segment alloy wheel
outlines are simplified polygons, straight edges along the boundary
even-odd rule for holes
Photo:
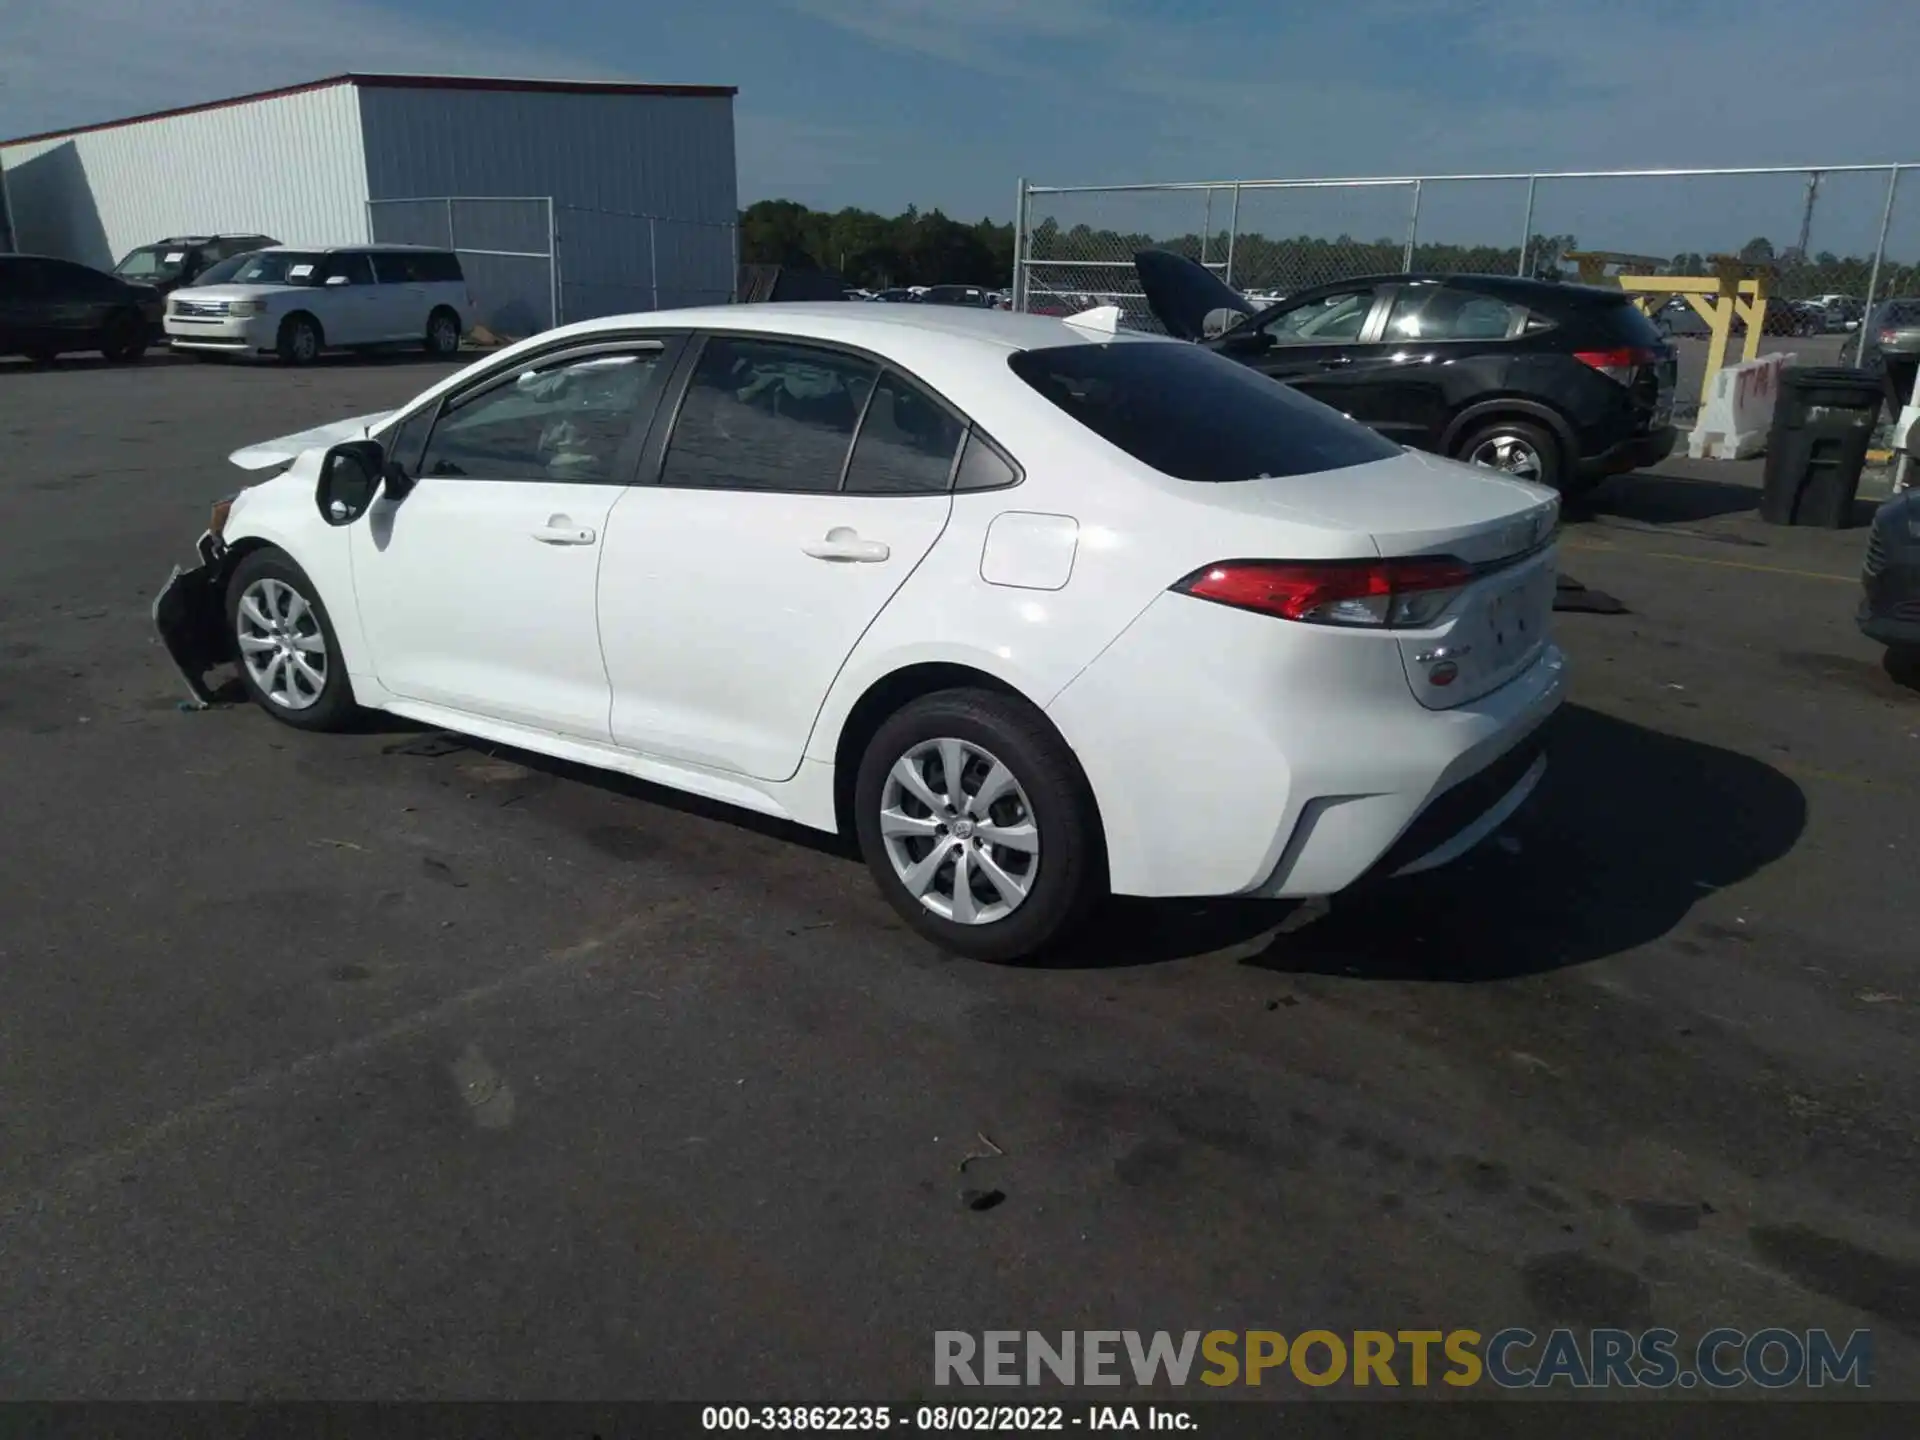
[[[319,701],[327,683],[329,659],[326,641],[313,605],[284,580],[264,576],[246,587],[236,609],[236,639],[242,661],[258,690],[277,706],[296,711],[308,709]]]
[[[932,914],[961,925],[982,925],[1005,919],[1027,899],[1039,872],[1040,836],[1029,799],[1010,769],[992,753],[972,742],[944,736],[917,744],[893,764],[882,789],[879,828],[890,863],[901,884]]]
[[[1531,443],[1518,435],[1496,434],[1481,442],[1468,457],[1470,463],[1498,470],[1524,480],[1540,482],[1545,469],[1543,459]]]

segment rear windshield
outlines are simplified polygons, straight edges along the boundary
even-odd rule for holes
[[[1008,362],[1020,378],[1085,427],[1143,463],[1174,478],[1199,482],[1224,482],[1319,473],[1373,462],[1400,454],[1403,448],[1334,410],[1213,351],[1182,342],[1072,345],[1019,352]]]
[[[1875,323],[1881,325],[1911,326],[1920,323],[1920,299],[1903,299],[1884,301],[1877,313]]]
[[[1647,348],[1662,348],[1667,342],[1651,318],[1630,302],[1624,300],[1618,303],[1600,305],[1594,315],[1595,323],[1625,346]]]

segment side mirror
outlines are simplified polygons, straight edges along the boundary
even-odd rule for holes
[[[330,526],[340,527],[352,524],[370,508],[384,481],[389,499],[397,501],[412,487],[412,480],[388,462],[381,445],[368,439],[335,445],[324,455],[316,488],[316,505],[323,520]]]
[[[1220,348],[1230,354],[1257,354],[1271,348],[1273,341],[1272,335],[1264,330],[1248,328],[1236,328],[1226,332],[1218,341]]]

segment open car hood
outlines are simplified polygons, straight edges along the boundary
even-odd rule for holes
[[[1256,307],[1203,265],[1183,255],[1160,249],[1138,251],[1133,259],[1144,296],[1155,317],[1172,337],[1190,340],[1210,339],[1224,330],[1226,321],[1255,314]]]
[[[392,415],[392,410],[359,416],[254,444],[235,451],[229,457],[231,463],[244,470],[255,471],[288,464],[310,449],[328,447],[345,441],[365,438]]]

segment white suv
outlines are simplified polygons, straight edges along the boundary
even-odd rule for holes
[[[164,324],[172,349],[253,356],[273,353],[292,365],[310,362],[324,349],[407,343],[421,344],[432,355],[453,356],[471,319],[474,306],[457,255],[448,250],[408,246],[353,246],[322,249],[277,246],[254,253],[222,284],[177,289],[169,298]]]

